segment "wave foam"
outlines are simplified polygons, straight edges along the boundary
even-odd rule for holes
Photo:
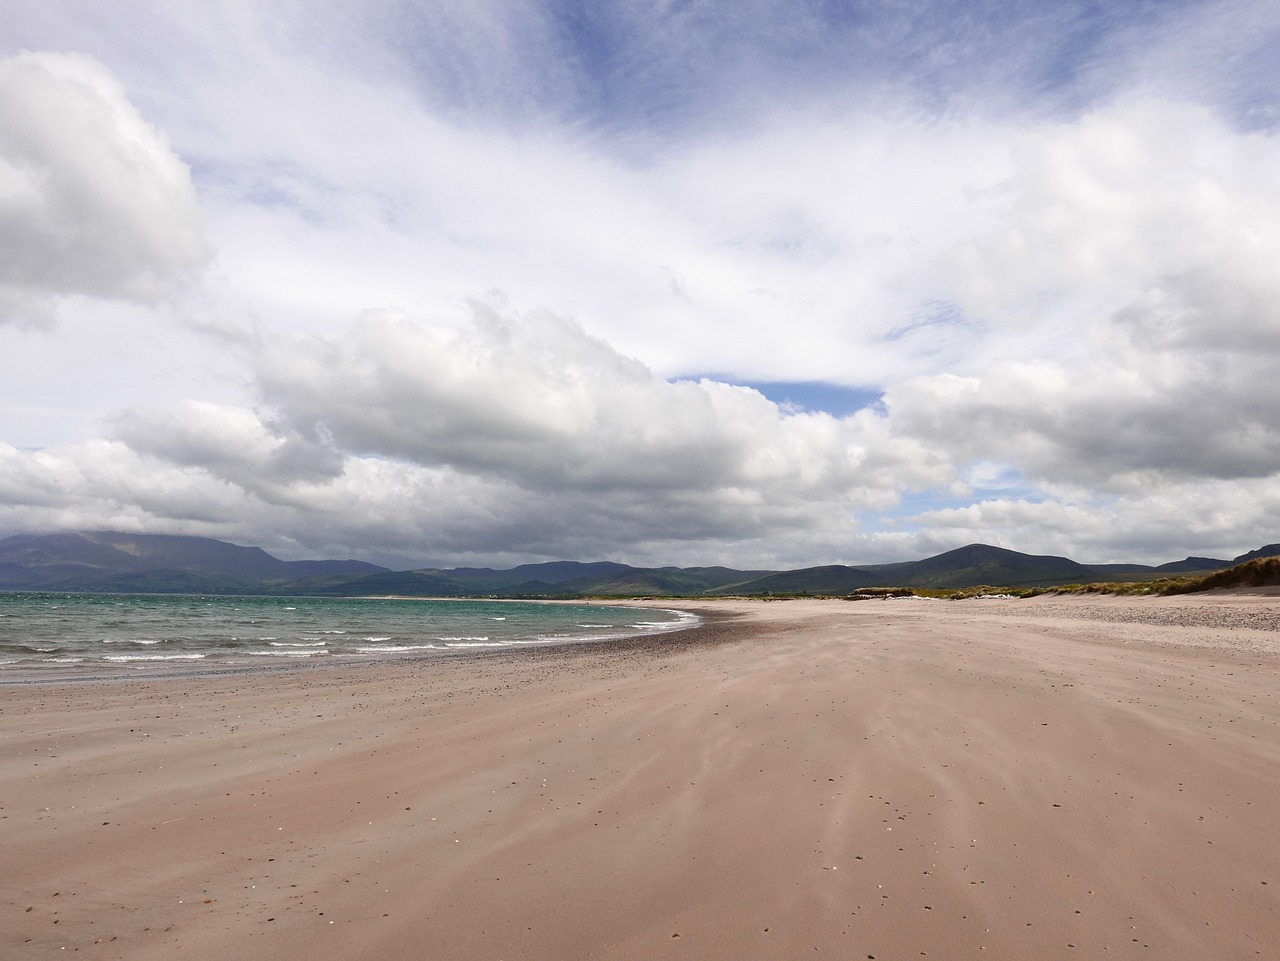
[[[314,656],[320,656],[329,653],[324,650],[296,650],[290,651],[274,650],[272,651],[250,651],[242,652],[252,656],[257,656],[291,658],[308,658]]]
[[[425,644],[423,645],[390,645],[368,646],[357,646],[352,649],[359,653],[369,654],[388,653],[401,653],[422,650],[437,650],[440,646],[433,644]]]

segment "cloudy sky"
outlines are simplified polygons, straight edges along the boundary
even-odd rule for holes
[[[1280,539],[1280,10],[1273,0],[616,0],[223,0],[7,0],[0,8],[0,532],[101,529],[197,534],[261,546],[282,557],[357,557],[397,567],[609,559],[632,563],[785,567],[913,559],[976,541],[1090,561],[1167,561],[1194,553],[1228,557]]]

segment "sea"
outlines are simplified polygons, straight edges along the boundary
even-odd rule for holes
[[[153,677],[413,657],[443,657],[662,634],[698,626],[698,616],[680,610],[528,601],[100,594],[16,592],[0,595],[0,684],[130,677]]]

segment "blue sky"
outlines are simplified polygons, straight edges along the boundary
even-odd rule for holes
[[[364,3],[10,0],[0,17],[0,533],[89,527],[199,534],[258,544],[282,556],[355,556],[396,566],[513,563],[561,558],[754,567],[903,560],[976,541],[1100,562],[1234,555],[1280,537],[1280,408],[1268,386],[1280,353],[1280,66],[1280,14],[1271,3],[618,2]]]

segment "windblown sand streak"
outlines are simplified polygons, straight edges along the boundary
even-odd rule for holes
[[[1280,729],[1276,598],[1135,600],[719,602],[695,605],[713,621],[697,632],[617,645],[282,675],[6,689],[2,704],[0,958],[236,958],[503,959],[647,958],[1267,958],[1280,942]]]

